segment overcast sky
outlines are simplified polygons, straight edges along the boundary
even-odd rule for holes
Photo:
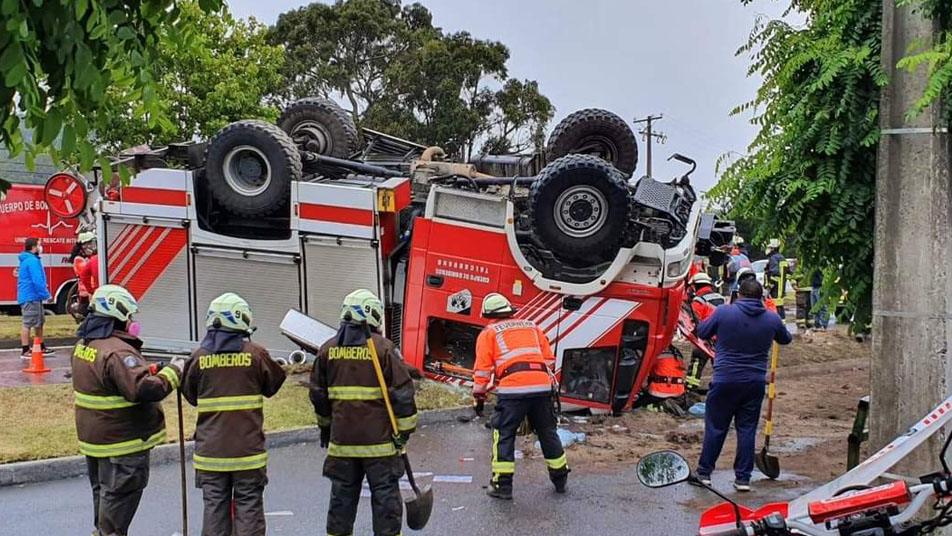
[[[699,166],[693,181],[700,191],[713,185],[715,160],[728,151],[744,152],[755,132],[744,117],[728,117],[731,109],[754,96],[759,81],[746,78],[748,58],[733,56],[737,48],[744,43],[759,13],[778,17],[788,2],[761,0],[746,8],[737,0],[419,0],[433,12],[434,24],[448,31],[468,30],[476,37],[501,41],[510,48],[509,76],[536,80],[558,110],[551,126],[571,112],[588,106],[608,109],[629,120],[649,114],[665,115],[656,127],[669,136],[665,145],[655,145],[654,172],[655,178],[672,178],[684,165],[664,162],[671,152],[679,152],[697,159]],[[227,0],[235,16],[252,16],[272,25],[280,13],[311,2],[298,0]],[[645,173],[644,143],[639,135],[640,158],[637,177]]]

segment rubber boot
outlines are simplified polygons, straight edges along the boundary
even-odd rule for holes
[[[553,470],[549,470],[549,477],[555,487],[555,491],[560,494],[565,493],[567,484],[568,474],[570,473],[570,469],[566,467],[565,468]]]
[[[511,500],[513,496],[512,493],[512,475],[494,475],[494,477],[490,484],[487,494],[491,497],[504,500]]]

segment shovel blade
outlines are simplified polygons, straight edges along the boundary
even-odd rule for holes
[[[769,454],[766,449],[762,449],[755,457],[755,464],[759,471],[769,478],[774,480],[780,476],[780,470],[779,459],[775,456]]]
[[[422,530],[427,524],[432,512],[434,499],[432,487],[429,485],[424,485],[415,494],[413,498],[405,500],[407,526],[413,530]]]

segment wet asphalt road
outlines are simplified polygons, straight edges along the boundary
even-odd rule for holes
[[[433,482],[436,498],[431,524],[420,534],[448,535],[530,535],[561,534],[586,536],[605,535],[695,535],[700,511],[696,504],[714,505],[717,499],[703,491],[684,485],[650,491],[637,483],[633,463],[606,469],[575,468],[570,478],[569,491],[564,495],[556,495],[548,482],[542,459],[518,460],[514,501],[502,503],[485,496],[483,486],[489,477],[489,435],[481,424],[437,424],[420,430],[410,442],[411,458],[417,473],[434,473],[420,479]],[[324,451],[312,443],[271,450],[269,465],[270,482],[265,499],[270,535],[309,536],[323,534],[329,483],[320,475]],[[0,535],[86,536],[91,528],[91,501],[88,483],[82,477],[55,482],[0,489]],[[132,527],[132,536],[169,536],[181,531],[179,465],[153,466],[151,481]],[[201,492],[193,486],[193,472],[188,466],[190,534],[200,534]],[[354,535],[370,535],[369,499],[362,499]],[[763,492],[743,498],[754,504],[790,497],[792,491]],[[724,490],[729,487],[730,474],[715,474],[715,485]],[[576,450],[569,450],[570,464]]]

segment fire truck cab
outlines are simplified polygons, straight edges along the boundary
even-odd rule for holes
[[[242,295],[253,308],[257,330],[252,337],[280,358],[304,355],[277,327],[290,308],[336,327],[342,298],[355,288],[367,288],[381,295],[387,310],[384,332],[401,347],[405,361],[436,380],[462,385],[471,383],[477,333],[488,323],[478,312],[484,295],[501,292],[518,308],[517,316],[538,322],[555,350],[564,407],[617,412],[632,406],[658,355],[669,347],[677,325],[684,292],[684,280],[696,251],[729,241],[731,230],[705,216],[686,176],[666,184],[647,177],[628,181],[614,161],[574,153],[556,158],[533,176],[497,177],[480,172],[472,165],[440,161],[438,150],[364,130],[365,148],[348,158],[335,157],[328,131],[313,126],[327,117],[313,116],[303,128],[244,121],[228,126],[207,144],[189,143],[125,156],[123,164],[134,167],[134,178],[127,186],[99,177],[73,177],[89,194],[85,217],[95,223],[99,239],[101,281],[125,285],[140,303],[140,320],[147,353],[180,353],[195,348],[204,332],[204,312],[211,299],[228,290]],[[247,215],[254,200],[279,181],[283,169],[299,174],[286,183],[283,199],[255,217]],[[230,189],[231,198],[221,198],[222,185]]]

